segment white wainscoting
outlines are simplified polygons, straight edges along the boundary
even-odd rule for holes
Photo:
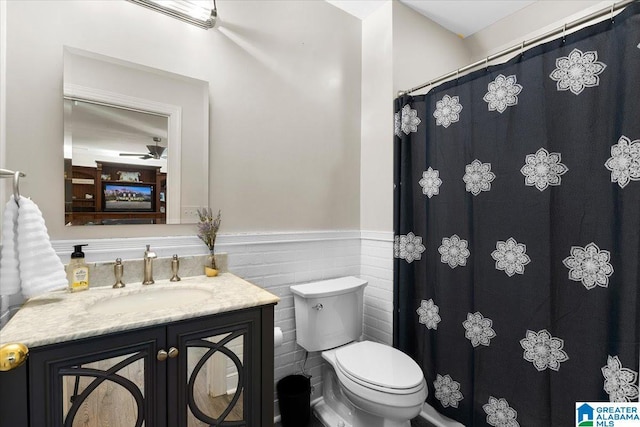
[[[364,333],[366,339],[392,345],[393,337],[393,232],[378,232],[362,231],[361,236],[361,268],[360,277],[368,281],[368,285],[365,291],[364,324]]]
[[[372,284],[366,292],[365,323],[365,335],[371,339],[383,342],[390,342],[391,297],[389,281],[393,276],[384,269],[392,266],[392,252],[387,250],[393,237],[366,232],[367,238],[363,240],[360,231],[320,231],[315,232],[232,234],[219,235],[216,244],[216,252],[228,252],[228,265],[229,271],[279,296],[281,300],[275,308],[275,325],[283,330],[283,344],[275,350],[275,382],[287,375],[300,373],[305,352],[295,341],[295,324],[293,298],[289,288],[292,285],[350,275],[361,276],[361,252],[364,247],[368,255],[366,277]],[[88,263],[111,261],[118,257],[125,259],[141,259],[147,244],[162,258],[173,256],[204,255],[208,253],[203,243],[195,236],[84,240],[80,243],[89,243],[84,249]],[[309,354],[304,370],[312,376],[313,400],[321,395],[321,354],[317,352]],[[69,256],[76,241],[60,240],[51,243],[65,264],[69,261]],[[276,395],[275,412],[279,413]]]

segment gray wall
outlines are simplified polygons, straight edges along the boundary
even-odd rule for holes
[[[584,0],[566,0],[562,1],[538,1],[470,36],[463,39],[397,1],[391,1],[363,20],[362,39],[363,68],[362,72],[363,92],[361,131],[361,182],[360,195],[361,203],[360,226],[362,230],[377,231],[392,231],[393,227],[393,150],[392,146],[393,130],[393,101],[398,91],[412,88],[511,46],[545,33],[575,19],[608,6],[611,2]],[[426,93],[424,89],[414,94]]]
[[[223,211],[223,232],[294,230],[359,229],[361,22],[324,1],[219,1],[220,28],[206,31],[125,1],[103,1],[7,1],[7,63],[6,158],[0,162],[6,168],[24,170],[29,176],[20,183],[23,195],[30,196],[42,210],[52,239],[57,239],[194,234],[194,226],[111,226],[106,230],[99,227],[63,227],[63,115],[62,92],[63,49],[65,45],[208,81],[210,90],[210,174],[202,180],[210,179],[210,206]]]
[[[407,89],[427,80],[468,63],[470,57],[462,40],[452,33],[397,1],[387,3],[362,22],[362,34],[363,70],[361,165],[361,230],[391,231],[393,227],[393,112],[393,102],[398,90]]]

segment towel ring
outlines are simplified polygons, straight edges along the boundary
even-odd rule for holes
[[[0,169],[0,178],[6,178],[13,177],[13,193],[15,202],[19,205],[20,192],[19,189],[19,179],[22,177],[26,177],[25,173],[18,171],[13,171],[5,169]]]
[[[21,176],[25,175],[19,171],[14,172],[13,187],[13,193],[15,202],[19,205],[20,192],[19,189],[19,180]]]

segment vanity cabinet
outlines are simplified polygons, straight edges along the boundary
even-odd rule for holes
[[[151,427],[254,426],[273,426],[273,304],[78,340],[31,349],[24,375],[28,377],[28,410],[30,427],[86,426]],[[0,427],[6,427],[0,416]]]

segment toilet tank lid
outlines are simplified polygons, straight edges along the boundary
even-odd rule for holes
[[[308,298],[327,297],[351,292],[360,287],[363,287],[367,285],[367,281],[353,276],[349,276],[326,280],[299,285],[295,285],[290,287],[291,292],[304,298]]]

